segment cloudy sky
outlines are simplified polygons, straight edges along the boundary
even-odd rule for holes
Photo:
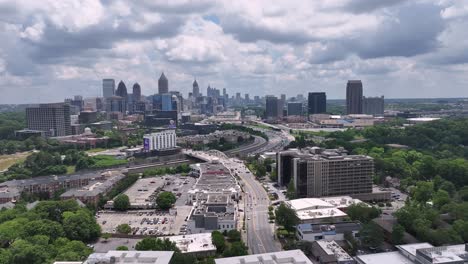
[[[468,97],[468,0],[301,0],[229,0],[225,1],[185,0],[0,0],[0,103],[22,103],[60,101],[76,94],[87,96],[101,95],[101,79],[108,78],[124,81],[129,89],[135,81],[140,83],[144,95],[154,94],[157,89],[157,79],[163,70],[169,80],[170,90],[178,90],[187,95],[195,75],[205,94],[207,85],[227,89],[230,94],[237,92],[259,95],[285,93],[289,96],[315,91],[326,91],[329,98],[343,98],[347,79],[363,79],[365,95],[373,96],[382,94],[389,98],[426,97]]]

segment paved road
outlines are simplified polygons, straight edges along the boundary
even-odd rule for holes
[[[238,148],[226,151],[224,153],[230,156],[234,156],[236,154],[241,154],[239,155],[246,154],[247,154],[257,150],[260,148],[264,147],[267,143],[267,141],[263,138],[258,136],[254,136],[254,140],[252,143],[245,145],[241,146]]]
[[[266,192],[261,184],[257,181],[252,173],[245,167],[243,163],[239,163],[237,159],[223,160],[224,165],[230,169],[233,167],[244,184],[244,197],[246,221],[247,241],[247,245],[253,254],[272,252],[281,250],[281,248],[278,241],[274,240],[273,224],[269,224],[268,213],[268,206],[270,205],[270,201]]]

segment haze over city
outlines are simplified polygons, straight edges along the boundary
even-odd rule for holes
[[[60,101],[77,93],[86,97],[102,96],[101,81],[106,77],[131,83],[138,82],[144,95],[157,94],[157,80],[161,72],[165,72],[170,81],[170,89],[187,94],[195,77],[203,90],[209,85],[218,89],[227,88],[232,94],[236,92],[262,95],[285,93],[288,97],[315,91],[325,91],[330,99],[344,99],[346,81],[350,79],[362,79],[367,95],[374,96],[385,94],[386,98],[468,97],[467,53],[466,30],[468,26],[468,7],[466,1],[406,1],[402,0],[314,1],[116,1],[93,0],[75,1],[0,1],[0,89],[2,93],[0,103],[31,103]]]

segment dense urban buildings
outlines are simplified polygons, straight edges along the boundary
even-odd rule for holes
[[[302,114],[302,110],[303,106],[302,103],[298,102],[289,102],[287,106],[287,115],[290,116],[301,116]]]
[[[314,114],[326,113],[326,93],[322,92],[312,92],[308,94],[308,113],[309,115]]]
[[[349,80],[347,84],[346,91],[346,113],[349,114],[362,114],[363,106],[363,86],[361,80]]]
[[[33,130],[44,131],[47,136],[64,136],[71,135],[71,126],[70,109],[70,105],[66,103],[54,103],[50,104],[41,104],[37,106],[26,107],[26,115],[27,125],[28,129]]]
[[[127,97],[128,95],[126,86],[124,82],[122,81],[120,81],[117,87],[117,90],[115,91],[115,95],[118,96],[122,97],[125,100],[129,99]]]
[[[282,185],[286,185],[293,181],[295,188],[297,197],[315,197],[372,193],[372,178],[374,171],[374,163],[371,157],[360,155],[348,155],[344,149],[323,149],[316,147],[301,150],[291,150],[277,153],[277,163],[278,183]]]
[[[113,79],[103,79],[103,84],[102,82],[103,88],[103,97],[106,98],[114,96],[115,90],[115,80]]]
[[[137,83],[136,82],[133,86],[132,97],[133,95],[133,102],[137,102],[141,100],[141,88],[139,84]]]
[[[382,116],[384,113],[384,96],[378,97],[365,97],[364,95],[363,100],[363,114],[365,114],[377,116]]]
[[[158,81],[158,94],[164,94],[169,92],[168,80],[164,74],[164,72],[163,72],[160,77]]]
[[[195,98],[200,96],[200,93],[199,86],[196,80],[195,79],[192,86],[193,86],[192,94]]]
[[[146,151],[161,150],[172,149],[176,147],[176,134],[174,130],[166,130],[168,131],[164,131],[150,134],[144,135],[143,140],[143,144],[145,152]]]

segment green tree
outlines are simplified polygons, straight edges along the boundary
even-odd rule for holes
[[[225,250],[223,253],[223,257],[224,257],[243,256],[248,254],[248,249],[242,241],[237,241],[232,243],[228,250]]]
[[[427,182],[419,181],[421,182],[417,182],[416,186],[411,190],[411,195],[413,199],[421,204],[426,204],[430,199],[431,201],[434,191],[433,182]]]
[[[130,203],[129,198],[128,196],[124,194],[121,194],[114,198],[114,209],[122,211],[126,210],[130,207]]]
[[[156,204],[157,202],[158,207],[164,210],[171,208],[176,201],[176,199],[175,195],[171,192],[161,192],[156,199]]]
[[[450,203],[451,199],[449,195],[445,190],[440,189],[434,194],[433,199],[433,205],[437,208],[439,209],[446,204]]]
[[[131,227],[127,224],[122,224],[118,226],[117,225],[116,231],[117,229],[117,232],[124,234],[129,234],[131,231]]]
[[[128,251],[128,247],[126,246],[120,245],[122,246],[118,246],[116,249],[116,250],[121,251]]]
[[[41,245],[36,245],[29,242],[25,240],[19,239],[14,242],[11,246],[11,251],[13,256],[12,263],[19,264],[40,264],[47,263],[47,261],[50,257],[49,252],[45,246]]]
[[[362,222],[363,223],[367,223],[371,220],[378,217],[381,213],[380,209],[375,208],[375,207],[360,203],[361,204],[354,204],[348,207],[347,212],[348,216],[353,220]]]
[[[392,233],[392,243],[395,245],[401,244],[405,241],[403,240],[405,231],[404,227],[399,224],[397,224],[393,226]]]
[[[374,248],[380,247],[383,242],[384,238],[383,232],[382,231],[378,225],[372,222],[369,223],[364,225],[362,229],[359,234],[360,234],[361,242],[364,246]]]
[[[225,239],[223,235],[218,231],[217,232],[216,230],[212,232],[212,242],[214,246],[215,244],[216,250],[217,248],[217,253],[223,253],[226,247]]]
[[[288,185],[286,196],[288,199],[293,200],[291,199],[296,199],[296,191],[294,181],[295,180],[291,179]]]
[[[171,242],[169,239],[151,238],[146,237],[137,243],[135,247],[136,250],[140,250],[145,251],[149,250],[156,251],[171,251],[180,252],[180,251],[177,247],[175,242]]]
[[[289,231],[293,231],[295,226],[299,223],[299,219],[294,209],[292,209],[283,203],[278,206],[278,207],[275,212],[276,218],[276,222],[280,225],[284,226],[285,229]]]
[[[31,237],[37,235],[44,235],[49,236],[51,240],[54,240],[60,237],[64,237],[64,231],[61,224],[59,223],[47,219],[43,220],[38,220],[29,222],[25,227],[24,225],[24,231],[26,235],[26,237]]]
[[[100,236],[104,239],[104,243],[105,241],[107,244],[108,240],[113,236],[109,233],[104,233]]]
[[[86,242],[95,240],[99,237],[101,233],[100,226],[96,222],[94,217],[87,209],[81,209],[76,212],[67,212],[69,211],[63,213],[63,227],[66,235],[68,239],[74,240],[78,240]]]
[[[233,241],[240,241],[241,239],[241,233],[238,231],[233,229],[233,230],[228,231],[227,235],[228,239],[232,242]]]

